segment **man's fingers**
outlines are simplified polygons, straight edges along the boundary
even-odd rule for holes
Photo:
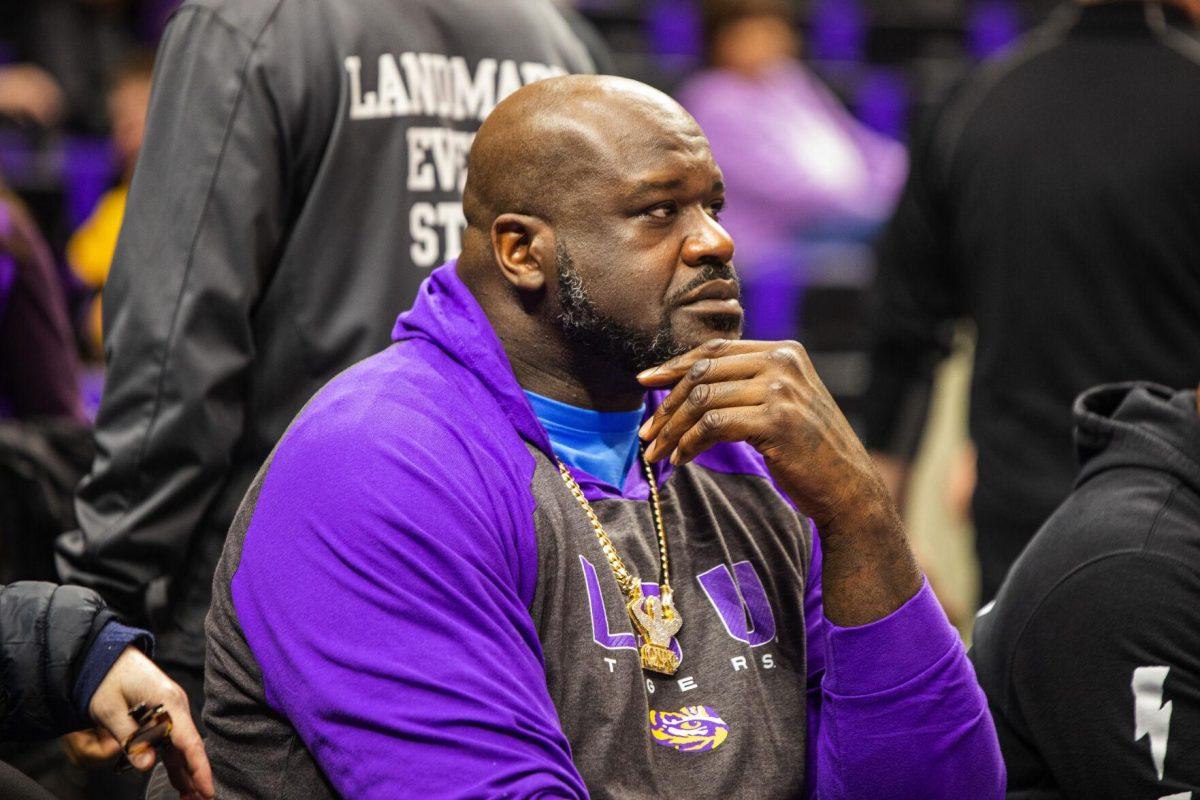
[[[128,714],[128,707],[119,696],[111,698],[99,695],[93,699],[92,714],[97,723],[113,737],[118,751],[137,729],[137,725]],[[140,770],[145,770],[153,766],[155,755],[151,750],[130,758],[131,763]]]
[[[673,384],[682,378],[684,374],[698,360],[720,358],[728,356],[761,351],[770,347],[775,343],[747,340],[713,339],[681,355],[671,359],[658,366],[642,371],[637,377],[638,381],[648,388],[655,388]]]
[[[137,647],[128,646],[122,652],[100,684],[92,698],[89,711],[95,721],[110,732],[122,748],[138,728],[138,724],[129,714],[131,709],[143,702],[150,706],[158,705],[163,695],[168,694],[171,687],[182,693]],[[128,755],[130,763],[137,769],[144,772],[152,768],[156,760],[156,753],[151,747],[143,747]]]
[[[719,442],[745,441],[757,431],[763,411],[762,406],[738,407],[713,409],[704,413],[691,428],[684,432],[671,456],[671,463],[680,466],[687,463],[711,447]]]
[[[162,703],[170,713],[173,723],[170,738],[174,750],[168,752],[164,759],[172,785],[183,795],[199,793],[203,798],[212,798],[214,794],[212,774],[203,743],[191,717],[186,695],[178,686],[172,684],[172,690]]]
[[[212,774],[202,743],[190,714],[186,694],[143,654],[134,647],[128,647],[114,664],[97,689],[90,706],[92,717],[102,725],[123,745],[137,729],[137,724],[129,715],[129,710],[143,703],[150,707],[162,705],[171,717],[170,739],[173,749],[167,772],[179,793],[208,798],[213,796]],[[146,771],[154,765],[157,755],[152,747],[144,746],[128,757],[135,768]]]
[[[194,781],[192,777],[184,754],[172,748],[164,751],[163,761],[170,782],[180,796],[181,800],[201,796],[197,791]],[[204,796],[211,798],[211,794]]]
[[[761,381],[747,379],[695,384],[689,387],[673,413],[669,413],[660,418],[656,417],[648,421],[653,424],[648,432],[653,437],[646,451],[647,460],[654,461],[670,455],[675,449],[683,435],[693,428],[705,413],[715,409],[758,405],[765,400],[765,390]]]
[[[639,431],[639,436],[645,441],[649,442],[655,439],[671,416],[690,405],[697,387],[753,377],[763,368],[762,353],[750,352],[715,358],[703,358],[696,361],[685,371],[671,391]]]

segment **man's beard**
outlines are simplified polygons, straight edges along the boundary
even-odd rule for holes
[[[656,328],[652,331],[639,330],[598,312],[590,297],[568,251],[560,240],[556,245],[556,262],[559,290],[559,310],[557,318],[562,331],[579,353],[615,363],[625,370],[634,373],[656,366],[691,349],[700,343],[681,342],[675,336],[670,314],[683,297],[709,281],[720,279],[737,281],[732,266],[715,260],[705,263],[693,280],[667,298]],[[738,334],[742,325],[737,315],[712,315],[707,321],[714,334]]]

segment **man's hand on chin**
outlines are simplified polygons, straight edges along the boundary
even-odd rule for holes
[[[825,614],[834,623],[843,626],[863,625],[892,613],[921,588],[922,579],[904,535],[894,502],[866,451],[816,373],[802,345],[792,342],[712,340],[637,377],[648,388],[674,387],[640,432],[650,461],[668,457],[676,465],[685,464],[718,442],[746,441],[760,452],[779,487],[819,528],[824,559],[823,573]]]

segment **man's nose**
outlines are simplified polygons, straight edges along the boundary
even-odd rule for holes
[[[732,261],[734,250],[734,243],[732,238],[722,226],[706,212],[701,212],[696,215],[699,220],[684,241],[682,255],[684,262],[690,266],[698,267],[715,259],[724,264]]]

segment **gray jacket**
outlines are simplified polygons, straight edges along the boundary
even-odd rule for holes
[[[176,13],[159,52],[146,136],[104,301],[108,383],[96,427],[97,457],[77,496],[78,529],[59,539],[58,566],[65,580],[94,587],[131,619],[154,619],[162,660],[193,666],[203,664],[203,617],[209,603],[211,575],[235,510],[255,472],[299,408],[330,376],[388,344],[391,319],[411,302],[426,271],[457,252],[464,223],[460,203],[466,156],[473,133],[497,101],[521,85],[555,73],[591,71],[591,58],[547,0],[191,0]]]

